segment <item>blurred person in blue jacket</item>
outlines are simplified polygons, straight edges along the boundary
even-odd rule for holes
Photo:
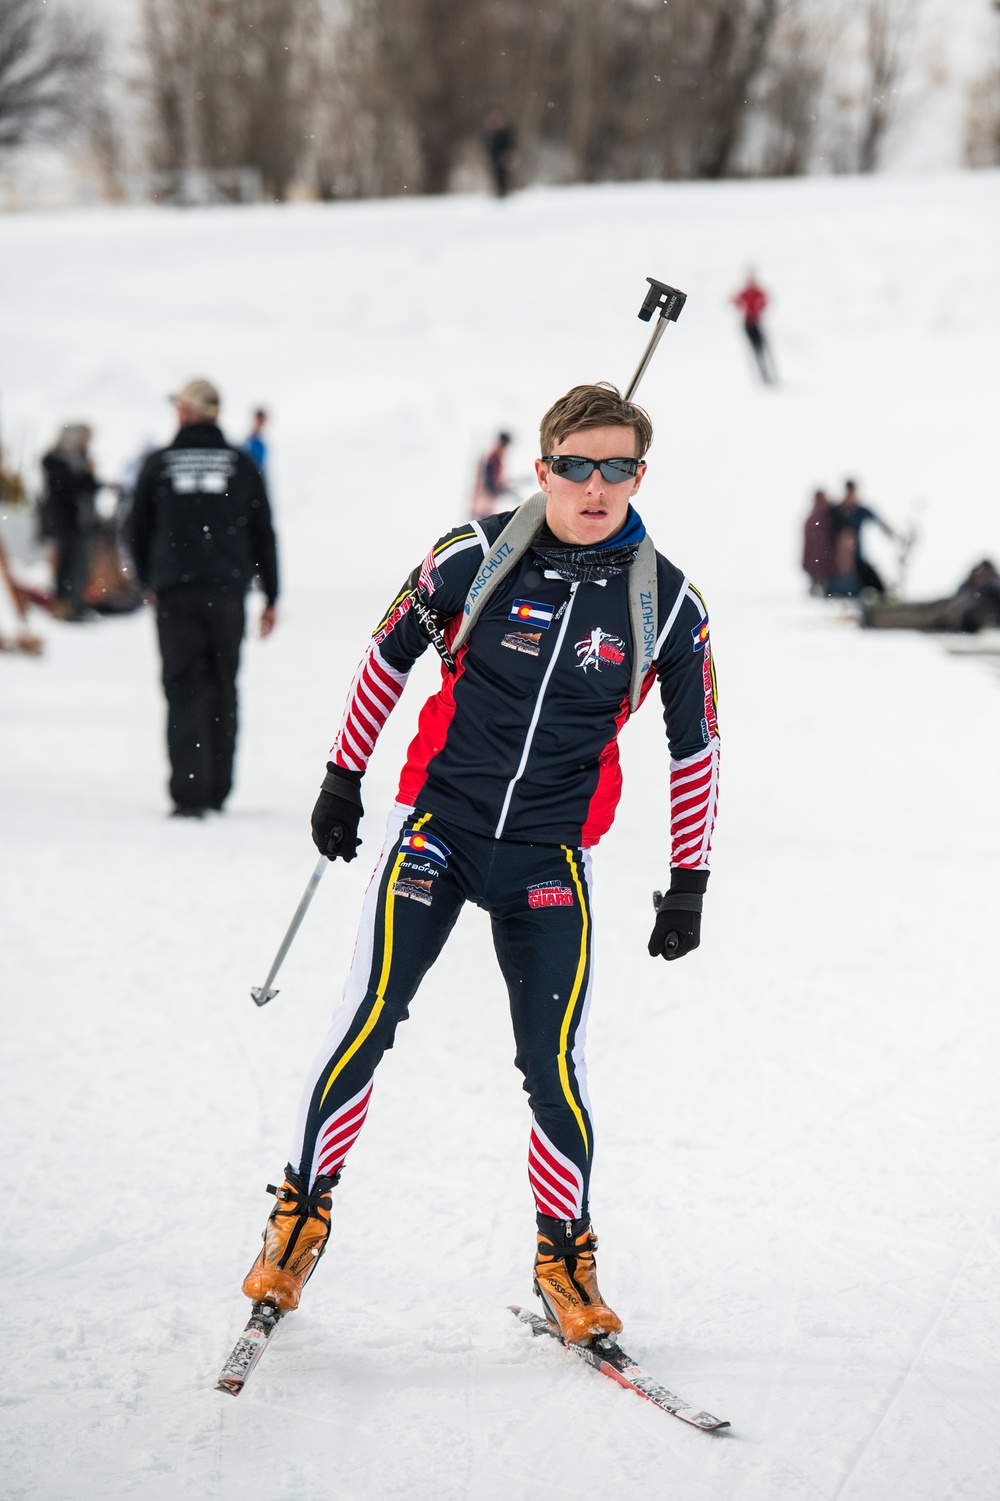
[[[244,444],[244,449],[262,472],[266,471],[268,448],[267,442],[264,436],[264,431],[267,421],[267,412],[263,409],[257,409],[253,414],[253,424],[250,432]]]

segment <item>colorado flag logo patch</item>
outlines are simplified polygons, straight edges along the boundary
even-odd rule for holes
[[[442,866],[447,867],[450,850],[443,842],[417,830],[406,830],[401,843],[401,850],[428,858]]]
[[[515,598],[508,618],[512,621],[529,622],[546,629],[550,627],[554,616],[555,606]]]

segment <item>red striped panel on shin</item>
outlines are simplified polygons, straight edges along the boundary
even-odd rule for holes
[[[528,1158],[528,1175],[538,1211],[554,1218],[575,1219],[581,1217],[583,1198],[583,1177],[575,1164],[556,1149],[533,1119]]]
[[[325,1124],[320,1134],[315,1155],[314,1177],[320,1175],[333,1176],[343,1164],[364,1123],[372,1090],[373,1084],[370,1080],[366,1087],[350,1101],[343,1105]]]

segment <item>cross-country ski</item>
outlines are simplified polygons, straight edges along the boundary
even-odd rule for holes
[[[221,1370],[216,1386],[217,1390],[236,1396],[242,1392],[245,1382],[260,1360],[276,1330],[283,1314],[272,1305],[262,1302],[254,1305],[251,1316],[243,1332]]]
[[[510,1305],[510,1309],[520,1321],[529,1327],[534,1336],[549,1336],[592,1368],[668,1413],[693,1426],[710,1432],[728,1428],[730,1423],[694,1406],[670,1391],[629,1357],[613,1337],[598,1336],[586,1343],[568,1343],[557,1327],[539,1315],[516,1305]]]

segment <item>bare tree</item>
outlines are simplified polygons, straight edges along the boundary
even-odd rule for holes
[[[709,178],[758,172],[789,174],[805,171],[839,131],[850,135],[850,163],[874,162],[891,122],[915,0],[585,0],[319,0],[142,0],[159,166],[258,167],[275,197],[283,195],[294,172],[308,173],[322,197],[445,191],[478,157],[482,164],[482,120],[498,111],[512,123],[517,139],[515,175],[519,180],[592,181],[637,178]],[[846,80],[833,78],[830,15],[849,6],[858,21],[857,45],[865,47],[867,82],[830,123],[829,95]]]
[[[829,61],[841,38],[840,18],[824,5],[805,3],[788,4],[779,19],[757,87],[758,118],[753,138],[747,142],[748,158],[741,163],[744,169],[768,176],[792,176],[806,173],[817,158],[826,111]]]
[[[964,151],[966,165],[973,167],[1000,166],[1000,64],[996,64],[969,86],[966,105]]]
[[[858,170],[869,173],[876,169],[888,130],[897,120],[900,109],[899,84],[909,60],[920,0],[863,0],[862,15],[864,30],[863,53],[868,75],[862,102],[862,114],[858,148]]]
[[[968,89],[965,120],[965,158],[967,165],[974,167],[1000,165],[1000,30],[994,36],[993,59],[983,74],[972,82]],[[993,9],[997,14],[1000,27],[1000,0],[993,0]]]
[[[102,62],[102,43],[96,26],[66,12],[49,13],[43,0],[0,0],[0,148],[19,146],[32,139],[46,138],[80,123]]]
[[[174,171],[186,168],[257,168],[269,196],[283,199],[306,152],[316,75],[315,60],[320,11],[317,0],[295,0],[294,4],[255,0],[143,0],[143,40],[148,72],[155,166]]]

